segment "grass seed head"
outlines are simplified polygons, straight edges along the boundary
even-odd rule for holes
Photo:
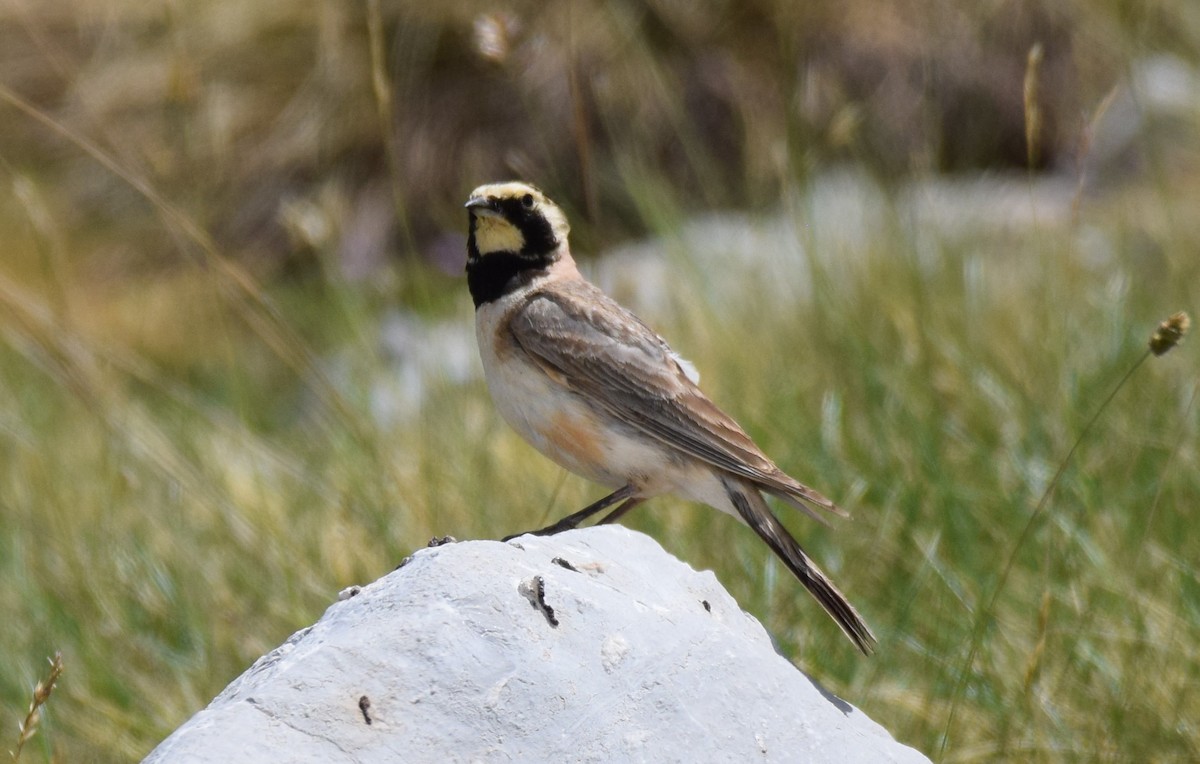
[[[18,723],[19,734],[15,750],[10,751],[10,757],[13,762],[18,761],[25,745],[37,732],[42,716],[41,708],[47,703],[64,668],[61,652],[56,652],[55,656],[49,660],[51,668],[48,677],[44,680],[39,680],[34,689],[32,698],[28,712],[24,720]]]
[[[1149,340],[1149,348],[1154,355],[1161,356],[1168,352],[1181,342],[1190,327],[1190,318],[1186,312],[1180,311],[1170,316],[1165,321],[1161,322]]]

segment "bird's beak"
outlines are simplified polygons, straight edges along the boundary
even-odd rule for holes
[[[469,199],[464,206],[473,214],[479,214],[485,216],[497,216],[499,213],[495,200],[480,196],[476,196]]]

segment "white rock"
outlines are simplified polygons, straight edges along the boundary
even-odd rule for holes
[[[574,761],[755,761],[926,762],[925,756],[900,744],[858,710],[827,692],[777,653],[761,624],[741,610],[710,572],[697,572],[666,553],[649,537],[615,525],[509,542],[462,542],[418,551],[403,567],[331,606],[316,625],[301,631],[259,661],[151,753],[147,762]]]

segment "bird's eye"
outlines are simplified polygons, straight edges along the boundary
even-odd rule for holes
[[[532,208],[534,203],[534,199],[532,195],[527,193],[521,199],[522,205],[526,208]]]

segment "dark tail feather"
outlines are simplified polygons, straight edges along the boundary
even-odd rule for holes
[[[787,530],[771,512],[758,489],[731,478],[722,478],[722,482],[735,508],[744,521],[754,530],[816,599],[847,635],[864,654],[870,655],[876,643],[875,637],[865,622],[850,603],[807,555]]]

